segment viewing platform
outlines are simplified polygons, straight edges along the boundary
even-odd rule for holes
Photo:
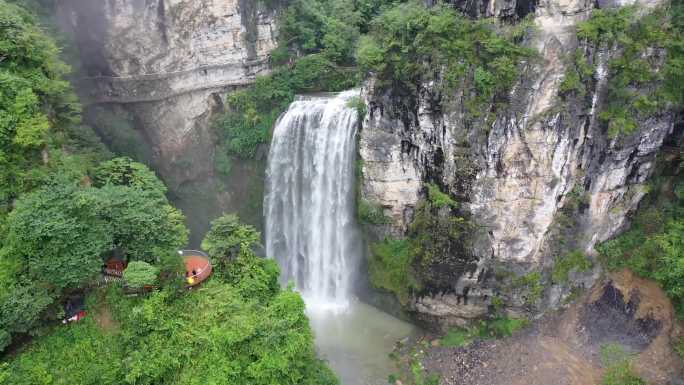
[[[212,272],[212,266],[208,255],[202,251],[194,250],[182,250],[178,252],[183,258],[186,270],[185,278],[186,282],[189,286],[195,286],[209,278]]]

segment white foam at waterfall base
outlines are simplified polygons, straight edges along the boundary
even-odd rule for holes
[[[358,111],[348,105],[350,99],[359,95],[357,90],[337,94],[306,96],[298,97],[276,124],[269,156],[265,199],[266,245],[267,255],[278,260],[282,270],[282,282],[293,282],[304,298],[310,311],[343,311],[349,304],[351,293],[351,282],[356,272],[361,243],[354,219],[354,174],[355,138],[358,121]]]

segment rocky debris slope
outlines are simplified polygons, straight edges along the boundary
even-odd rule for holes
[[[581,47],[591,51],[597,64],[594,79],[587,87],[587,97],[580,99],[562,99],[560,89],[568,64],[567,55],[582,46],[576,35],[576,25],[588,18],[597,3],[589,0],[541,0],[525,9],[534,9],[535,32],[528,42],[540,53],[540,60],[527,63],[521,79],[511,92],[508,112],[498,112],[495,121],[486,127],[473,128],[465,124],[459,98],[446,99],[433,83],[422,84],[416,99],[378,90],[371,81],[363,91],[370,108],[360,138],[360,155],[363,161],[362,198],[382,207],[393,224],[375,229],[382,236],[402,237],[406,232],[420,199],[425,196],[425,182],[436,183],[460,201],[478,229],[474,235],[472,252],[479,261],[476,270],[456,273],[449,288],[414,298],[410,307],[422,320],[443,327],[487,315],[494,296],[502,294],[492,278],[498,265],[518,274],[551,267],[557,254],[568,251],[567,245],[591,255],[596,244],[615,235],[628,225],[628,215],[634,211],[647,189],[646,183],[653,171],[657,154],[674,127],[674,116],[666,111],[639,123],[638,133],[622,138],[610,138],[606,133],[606,126],[598,117],[607,93],[606,62],[616,52],[610,49]],[[573,216],[574,228],[564,250],[555,227],[564,214],[563,207],[573,204],[580,208]],[[545,295],[541,309],[556,307],[570,292],[555,288]],[[522,311],[523,299],[512,295],[505,300],[512,313]],[[492,0],[483,9],[505,9],[507,2]],[[658,1],[638,1],[641,6],[654,7]],[[589,273],[584,282],[589,286],[597,275]],[[488,11],[477,15],[504,16]]]
[[[681,327],[677,325],[672,306],[665,294],[654,282],[637,278],[627,270],[612,275],[600,281],[585,295],[568,309],[556,314],[551,314],[538,321],[532,326],[507,339],[478,342],[464,348],[452,348],[440,347],[431,349],[423,361],[427,372],[441,373],[441,384],[486,385],[546,385],[550,384],[585,385],[599,384],[606,368],[600,354],[601,348],[615,343],[631,354],[634,371],[651,385],[684,384],[684,365],[672,348],[672,343],[682,336]]]
[[[78,83],[85,103],[96,102],[129,103],[126,108],[133,113],[138,127],[144,131],[154,151],[157,168],[165,179],[173,185],[209,177],[213,168],[213,140],[209,124],[213,111],[221,106],[226,91],[252,82],[257,74],[268,71],[268,55],[276,45],[275,14],[249,0],[108,0],[104,1],[66,0],[57,5],[61,27],[74,36],[80,53],[82,65]]]

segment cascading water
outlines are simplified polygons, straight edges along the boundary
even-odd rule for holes
[[[264,208],[266,227],[266,250],[268,255],[277,259],[281,266],[283,282],[293,281],[304,298],[319,354],[328,361],[339,376],[343,385],[385,385],[393,365],[388,355],[396,341],[414,332],[412,326],[360,302],[352,299],[352,284],[362,250],[360,237],[354,219],[354,173],[355,137],[358,120],[357,110],[348,106],[350,98],[358,95],[358,91],[348,91],[340,94],[299,97],[276,124],[269,157]]]
[[[347,307],[350,295],[350,283],[356,269],[360,243],[354,220],[354,171],[355,137],[358,120],[357,110],[348,106],[349,99],[358,95],[358,91],[349,91],[336,95],[298,97],[278,122],[274,131],[267,172],[267,194],[265,199],[266,233],[266,250],[268,255],[277,259],[282,267],[284,280],[293,281],[306,300],[308,306]]]

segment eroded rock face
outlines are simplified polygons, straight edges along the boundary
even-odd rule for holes
[[[209,124],[212,111],[221,105],[221,96],[228,90],[250,84],[257,75],[268,71],[268,55],[276,45],[275,12],[258,7],[256,2],[245,0],[65,0],[57,5],[62,27],[74,35],[80,52],[83,65],[77,84],[85,103],[125,103],[135,116],[139,127],[144,130],[156,155],[157,168],[169,183],[178,185],[187,181],[205,178],[212,173],[213,140]]]
[[[272,13],[257,8],[252,2],[244,0],[109,0],[95,2],[86,0],[67,0],[60,3],[60,10],[64,25],[76,32],[80,50],[96,57],[83,57],[89,75],[129,76],[184,71],[199,67],[264,59],[275,46],[275,29]]]
[[[458,98],[447,99],[433,84],[424,84],[415,100],[375,90],[371,82],[364,92],[370,107],[360,139],[360,154],[364,162],[363,197],[380,204],[394,221],[389,233],[395,236],[405,234],[414,209],[422,196],[425,181],[437,182],[461,201],[480,230],[474,237],[474,252],[479,259],[477,272],[455,277],[450,291],[414,299],[413,306],[419,317],[440,325],[459,324],[486,314],[496,291],[490,273],[495,263],[521,273],[551,265],[559,250],[554,225],[562,214],[561,209],[571,200],[581,200],[571,243],[573,247],[591,255],[596,244],[615,235],[627,225],[627,215],[635,210],[646,190],[646,183],[653,170],[656,156],[665,139],[673,131],[674,117],[668,112],[641,122],[639,133],[615,140],[608,137],[605,124],[597,118],[607,92],[606,63],[615,52],[607,49],[589,50],[597,66],[595,79],[587,88],[589,97],[580,99],[562,98],[558,91],[566,70],[567,54],[579,48],[575,26],[588,17],[596,3],[588,0],[540,0],[535,6],[534,20],[537,30],[530,42],[540,52],[541,60],[528,63],[521,80],[512,91],[509,111],[499,112],[492,126],[481,130],[465,128]],[[566,292],[547,296],[542,308],[558,306]],[[512,313],[522,309],[521,298],[506,298]],[[651,7],[658,2],[648,1],[642,4]],[[595,274],[586,278],[589,286]]]
[[[602,357],[602,349],[609,345],[625,353],[624,357],[630,357],[636,374],[650,384],[668,385],[681,384],[684,378],[684,365],[672,347],[681,337],[682,331],[677,321],[672,304],[656,282],[641,279],[626,271],[611,274],[600,280],[574,303],[566,309],[548,314],[509,338],[476,342],[466,347],[457,348],[441,347],[428,350],[422,362],[429,373],[440,373],[441,384],[452,385],[484,384],[489,385],[540,385],[555,384],[594,385],[602,383],[607,364]]]
[[[448,0],[445,2],[452,5],[471,17],[495,17],[507,20],[519,20],[534,12],[539,0]],[[438,1],[430,0],[426,0],[426,5],[434,5]]]

